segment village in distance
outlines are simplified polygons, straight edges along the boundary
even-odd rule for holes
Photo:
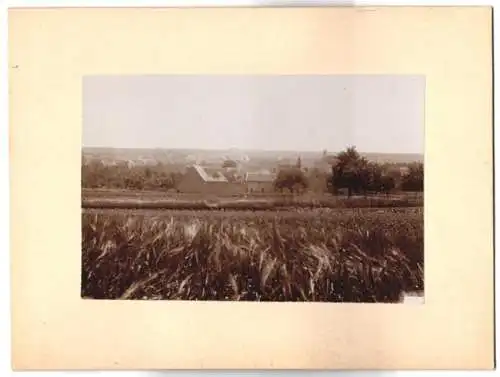
[[[402,302],[408,297],[423,295],[423,155],[362,153],[353,146],[340,151],[281,151],[165,149],[84,148],[82,154],[82,205],[83,209],[82,248],[82,297],[98,299],[155,299],[279,301],[378,302]]]

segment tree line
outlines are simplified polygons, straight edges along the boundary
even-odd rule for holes
[[[169,169],[168,165],[159,163],[153,166],[129,166],[126,164],[106,165],[99,161],[92,161],[82,165],[82,188],[100,188],[119,189],[142,190],[164,190],[175,189],[183,177],[183,173],[177,170]]]
[[[346,191],[347,195],[359,194],[366,195],[370,193],[375,194],[383,193],[388,194],[394,191],[422,192],[424,187],[424,173],[423,164],[418,162],[406,165],[407,171],[402,173],[400,169],[391,169],[391,165],[377,163],[369,161],[358,153],[355,147],[350,147],[336,155],[336,162],[332,165],[330,174],[324,174],[315,169],[306,172],[298,166],[280,171],[275,182],[276,191],[300,192],[309,189],[317,191],[310,183],[315,182],[321,188],[321,182],[325,182],[322,191],[337,194],[342,190]]]
[[[343,190],[348,196],[355,195],[366,195],[372,193],[389,193],[395,191],[401,191],[422,192],[424,185],[424,171],[422,163],[407,164],[407,172],[403,173],[387,164],[382,164],[369,161],[358,153],[355,147],[350,147],[335,156],[336,162],[332,164],[330,173],[316,168],[303,169],[298,160],[298,166],[279,170],[274,183],[274,189],[278,192],[284,192],[299,193],[308,190],[319,193],[339,194]],[[146,190],[165,190],[176,189],[183,177],[184,172],[167,164],[159,163],[153,166],[130,166],[125,163],[109,166],[97,160],[82,164],[82,188],[100,188]],[[225,161],[223,167],[227,168],[234,167]]]

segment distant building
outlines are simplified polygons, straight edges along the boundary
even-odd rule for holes
[[[385,169],[384,173],[397,179],[398,179],[407,175],[411,172],[410,171],[409,167],[405,166],[401,166],[393,165],[395,166],[390,166]]]
[[[300,156],[300,154],[297,159],[296,166],[297,168],[301,169],[302,167],[302,160]]]
[[[275,174],[265,173],[247,173],[245,177],[245,181],[247,190],[247,192],[252,193],[270,193],[274,191],[274,186]]]
[[[270,193],[274,192],[274,182],[276,175],[268,171],[247,173],[243,175],[235,169],[220,169],[205,167],[196,164],[187,168],[185,173],[180,183],[178,184],[177,189],[180,193],[184,193],[208,195],[221,196],[229,196],[238,195],[246,193]]]
[[[111,158],[103,158],[101,161],[102,164],[106,166],[116,166],[118,162]]]
[[[182,179],[177,188],[180,193],[195,193],[207,195],[217,195],[224,196],[241,194],[245,192],[245,187],[243,183],[236,180],[231,182],[225,177],[223,173],[216,171],[208,171],[199,165],[193,165],[188,167]]]

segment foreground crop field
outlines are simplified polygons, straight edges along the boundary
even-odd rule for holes
[[[293,301],[368,302],[398,302],[405,291],[424,291],[423,208],[363,209],[305,209],[293,211],[223,211],[85,210],[82,216],[82,297],[101,299],[147,299]]]

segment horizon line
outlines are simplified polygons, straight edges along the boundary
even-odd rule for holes
[[[346,146],[345,148],[338,150],[329,150],[327,147],[320,150],[278,149],[269,149],[247,148],[232,147],[222,148],[212,148],[190,147],[123,147],[101,146],[82,146],[82,149],[119,149],[142,150],[188,150],[211,151],[226,151],[230,150],[243,151],[274,152],[315,153],[321,153],[326,150],[328,153],[332,152],[337,153],[353,146]],[[366,151],[359,149],[353,145],[359,153],[374,154],[396,154],[419,155],[424,156],[424,152],[392,152],[370,151]]]

